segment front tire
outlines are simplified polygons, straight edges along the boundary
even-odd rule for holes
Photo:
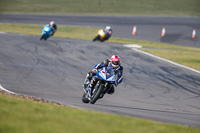
[[[100,40],[100,35],[97,35],[93,40],[93,41]]]
[[[98,89],[97,88],[96,93],[95,91],[93,95],[95,95],[91,98],[90,103],[93,104],[98,100],[100,96],[103,92],[104,88],[104,85],[100,85]]]
[[[43,39],[45,34],[43,34],[40,38],[41,41]]]

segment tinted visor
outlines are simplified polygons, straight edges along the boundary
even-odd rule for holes
[[[112,64],[117,65],[119,65],[119,61],[112,61]]]

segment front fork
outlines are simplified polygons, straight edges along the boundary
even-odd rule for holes
[[[100,84],[100,81],[95,82],[95,78],[94,80],[91,80],[90,86],[89,84],[86,90],[87,92],[88,99],[91,100],[93,94],[95,93],[96,89],[98,89]]]
[[[96,88],[97,87],[95,86],[99,84],[99,80],[97,83],[95,83],[95,79],[92,79],[90,84],[87,86],[86,91],[87,97],[90,101],[91,100],[92,94],[93,94],[95,90],[94,87]]]

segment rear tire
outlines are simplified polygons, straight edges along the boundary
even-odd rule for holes
[[[85,92],[82,97],[82,102],[85,103],[89,103],[89,101],[86,97],[86,96]]]

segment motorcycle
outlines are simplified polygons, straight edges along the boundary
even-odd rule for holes
[[[52,28],[47,25],[46,24],[43,28],[41,37],[40,38],[41,41],[42,39],[46,40],[50,37],[52,30]]]
[[[109,91],[110,86],[114,84],[115,84],[116,79],[115,75],[115,71],[114,70],[110,72],[109,71],[108,72],[106,67],[103,67],[103,68],[99,70],[96,74],[92,77],[95,78],[95,83],[94,83],[92,88],[91,89],[89,88],[91,83],[88,83],[86,89],[82,89],[84,90],[84,93],[82,97],[82,102],[85,103],[89,103],[94,104],[98,99],[102,98],[104,94],[108,91]]]
[[[93,41],[98,41],[103,42],[109,39],[112,33],[110,32],[108,33],[103,31],[105,30],[101,29],[99,31],[98,29],[97,35],[98,36],[94,37]]]

